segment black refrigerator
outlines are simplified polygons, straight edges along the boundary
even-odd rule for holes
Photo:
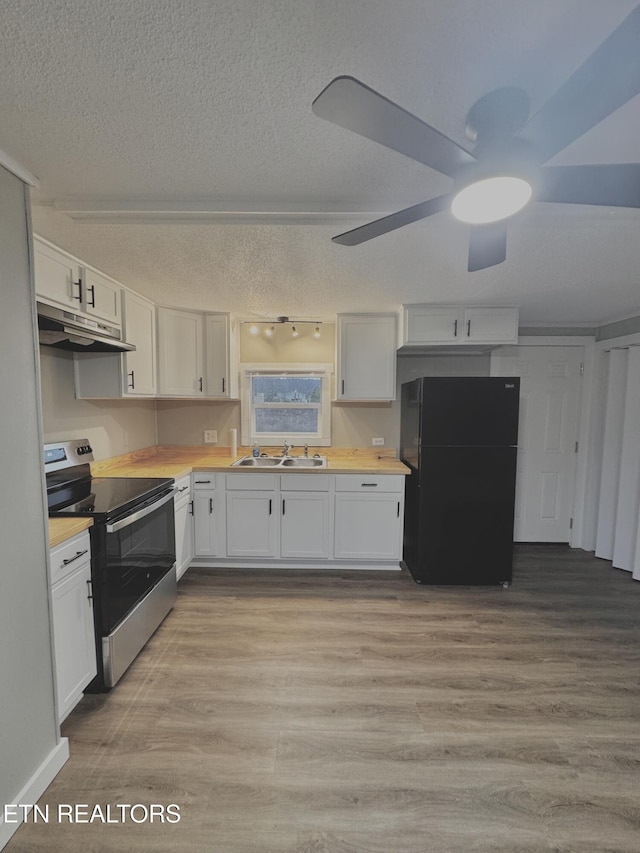
[[[416,583],[480,585],[511,583],[520,379],[516,377],[422,377],[402,385],[401,410],[401,458],[412,470],[406,481],[403,560]]]

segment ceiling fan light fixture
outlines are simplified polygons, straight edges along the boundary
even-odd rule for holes
[[[486,224],[508,218],[523,209],[532,197],[532,185],[524,177],[504,175],[496,175],[474,181],[461,188],[454,197],[451,204],[451,211],[456,218],[463,222],[471,224]]]

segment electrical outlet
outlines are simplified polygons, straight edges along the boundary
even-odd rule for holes
[[[204,430],[204,443],[217,443],[218,438],[217,435],[217,430]]]
[[[385,441],[383,437],[376,437],[372,438],[372,446],[384,446]]]

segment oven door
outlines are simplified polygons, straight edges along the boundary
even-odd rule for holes
[[[176,559],[174,510],[173,496],[176,489],[170,489],[122,518],[112,521],[106,525],[106,558],[99,582],[101,589],[102,631],[103,636],[112,632],[125,617],[136,607],[173,567]]]

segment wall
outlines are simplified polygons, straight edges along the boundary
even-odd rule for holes
[[[0,166],[0,338],[2,350],[0,361],[0,386],[3,401],[2,422],[2,477],[4,486],[0,524],[0,540],[2,544],[2,570],[0,580],[0,692],[0,804],[10,804],[35,801],[18,798],[58,748],[59,742],[55,715],[48,596],[46,518],[42,464],[34,301],[30,281],[28,238],[28,206],[23,183]],[[16,827],[2,821],[0,812],[0,848]]]
[[[94,450],[94,457],[99,460],[156,444],[155,400],[77,400],[74,395],[73,362],[72,353],[48,347],[40,346],[40,365],[42,381],[42,404],[45,442],[75,438],[88,438]]]

